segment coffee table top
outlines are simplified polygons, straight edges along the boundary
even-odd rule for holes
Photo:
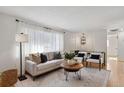
[[[82,63],[78,63],[71,65],[66,64],[68,63],[62,63],[61,66],[62,67],[67,70],[79,70],[84,67]]]

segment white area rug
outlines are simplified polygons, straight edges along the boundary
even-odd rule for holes
[[[111,71],[101,69],[103,70],[99,71],[98,69],[92,68],[82,68],[81,71],[82,75],[81,76],[81,80],[78,79],[75,75],[75,73],[69,73],[69,78],[68,76],[69,81],[67,81],[66,82],[64,73],[63,69],[59,69],[57,70],[44,75],[39,76],[41,77],[36,78],[36,79],[34,82],[30,76],[26,76],[29,78],[28,79],[20,82],[19,80],[16,85],[18,87],[103,87],[107,86],[107,82],[109,78],[110,72]]]

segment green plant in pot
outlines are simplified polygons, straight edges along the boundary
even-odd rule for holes
[[[76,54],[69,52],[71,53],[65,52],[64,55],[66,62],[71,65],[76,63],[75,62],[73,59],[75,55]]]

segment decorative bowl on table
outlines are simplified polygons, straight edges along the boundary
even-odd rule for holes
[[[67,60],[66,63],[68,65],[73,65],[78,63],[76,60],[72,59],[71,60]]]

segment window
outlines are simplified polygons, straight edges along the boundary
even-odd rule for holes
[[[64,41],[64,36],[63,32],[59,32],[51,30],[47,30],[39,27],[33,27],[35,26],[19,23],[18,26],[18,31],[20,32],[24,32],[22,33],[28,34],[29,39],[28,43],[23,44],[25,45],[25,54],[28,55],[29,53],[44,52],[48,52],[59,51],[63,51]]]

